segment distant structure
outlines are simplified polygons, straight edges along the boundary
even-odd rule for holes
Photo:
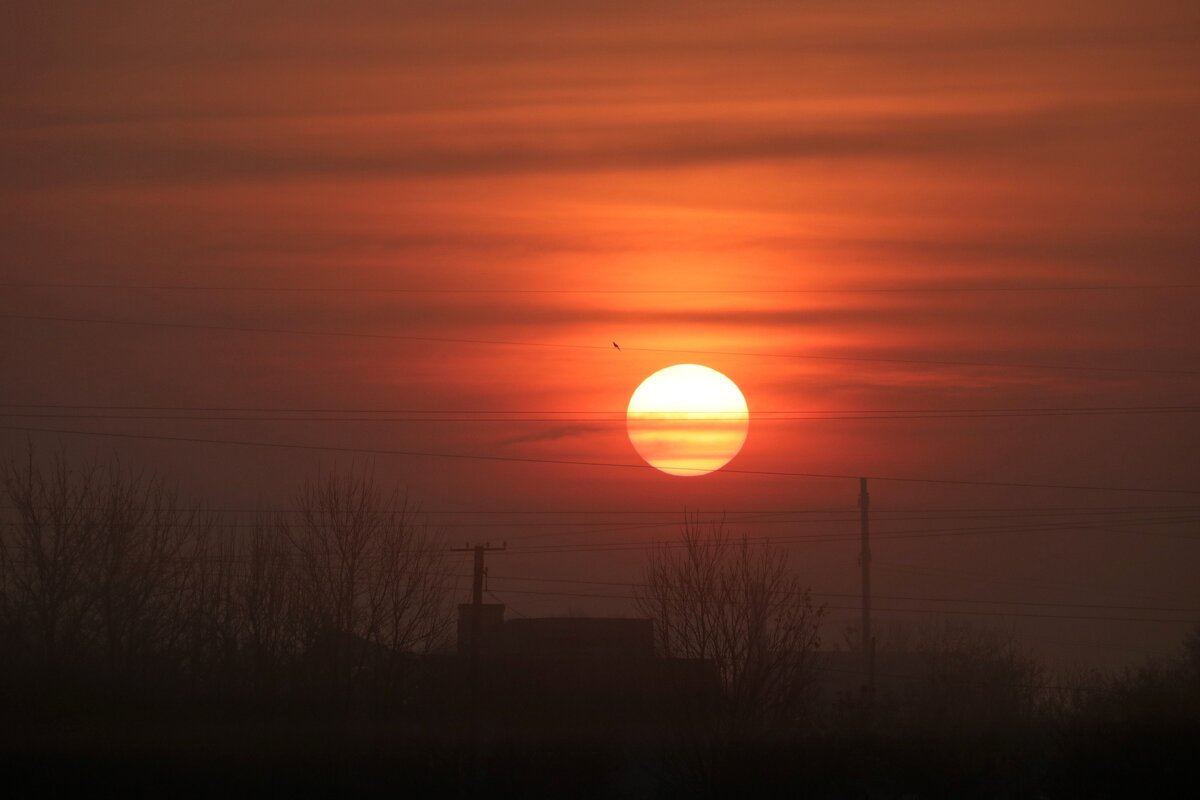
[[[641,618],[612,618],[568,617],[504,619],[505,606],[501,604],[461,604],[459,608],[457,653],[462,657],[471,653],[473,631],[478,630],[480,635],[479,652],[483,657],[575,659],[652,659],[654,655],[653,621]]]
[[[544,732],[581,725],[602,728],[670,725],[718,702],[721,684],[713,661],[659,658],[655,653],[653,620],[641,618],[587,618],[569,617],[504,619],[505,605],[465,603],[459,606],[456,653],[422,658],[418,677],[412,685],[411,703],[436,712],[520,721]]]
[[[477,652],[481,655],[495,650],[504,625],[504,614],[505,608],[504,604],[464,603],[458,606],[457,635],[457,655],[465,657]],[[478,651],[472,648],[478,634]]]
[[[670,724],[683,716],[699,714],[720,700],[720,679],[714,663],[703,659],[656,659],[653,621],[639,618],[551,618],[504,620],[505,605],[483,603],[486,554],[506,548],[485,543],[451,549],[473,554],[472,602],[458,605],[456,654],[424,659],[410,683],[407,705],[475,718],[518,719],[544,731],[588,719],[591,723],[622,727]]]

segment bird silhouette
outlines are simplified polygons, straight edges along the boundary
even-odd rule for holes
[[[619,351],[621,349],[619,345],[614,341],[615,342],[612,342],[613,347]]]

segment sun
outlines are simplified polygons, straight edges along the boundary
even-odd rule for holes
[[[749,413],[745,398],[735,383],[720,372],[698,364],[678,364],[657,371],[644,380],[633,393],[627,409],[628,435],[637,452],[648,464],[668,474],[682,476],[699,476],[718,470],[735,457],[744,444],[748,429]]]

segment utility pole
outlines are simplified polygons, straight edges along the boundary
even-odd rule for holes
[[[473,670],[477,667],[480,649],[484,578],[486,573],[485,562],[485,553],[491,551],[501,551],[506,549],[506,542],[498,547],[491,546],[489,542],[483,544],[469,545],[463,548],[451,548],[451,552],[474,552],[474,561],[470,647],[470,656]]]
[[[480,649],[484,580],[486,574],[485,554],[490,551],[506,550],[506,542],[498,547],[491,546],[489,542],[472,546],[468,543],[462,548],[451,548],[451,552],[473,552],[474,562],[470,630],[469,661],[469,716],[473,745],[469,765],[475,795],[484,793],[484,782],[481,764],[481,754],[482,750],[481,729]]]
[[[869,496],[866,477],[860,480],[859,506],[860,510],[861,544],[860,560],[862,579],[862,637],[861,642],[866,692],[869,698],[873,693],[875,681],[875,643],[871,631],[871,614],[870,566],[871,558],[869,535]]]

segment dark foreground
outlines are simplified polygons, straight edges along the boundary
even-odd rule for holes
[[[59,793],[140,796],[208,797],[254,795],[465,797],[477,796],[672,797],[678,796],[935,798],[1140,797],[1190,792],[1200,778],[1200,726],[1185,721],[1148,727],[1133,720],[1108,725],[961,737],[823,736],[786,743],[707,743],[685,738],[668,742],[657,732],[587,732],[586,720],[576,720],[569,729],[533,733],[509,726],[476,731],[446,725],[413,727],[381,722],[180,722],[9,721],[2,732],[3,768],[6,796],[48,796]]]

